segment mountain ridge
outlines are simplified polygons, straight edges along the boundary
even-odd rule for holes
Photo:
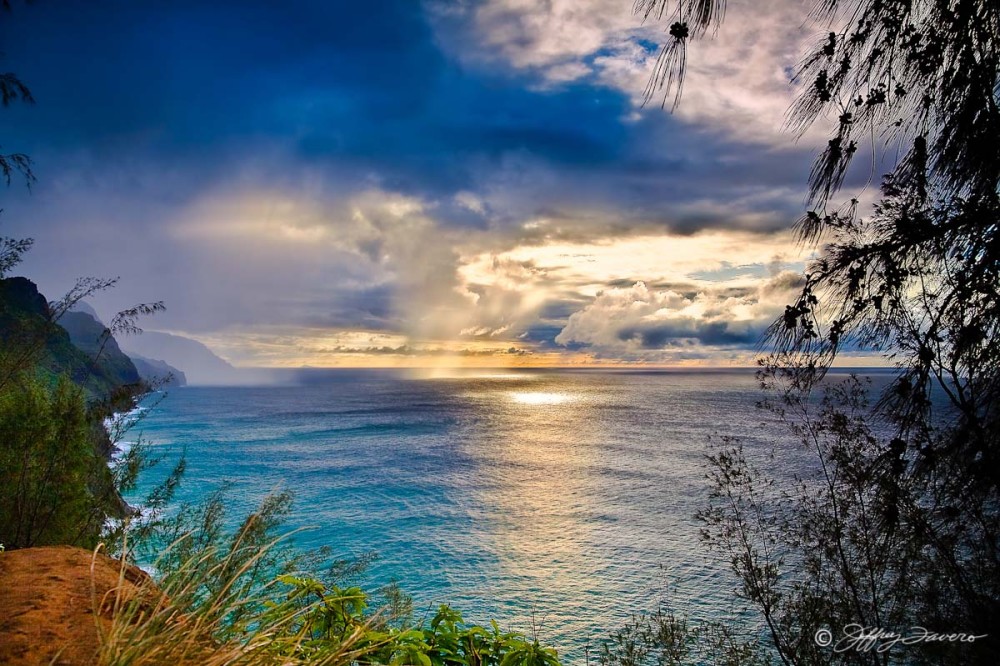
[[[91,400],[107,398],[123,386],[139,385],[141,379],[135,366],[103,325],[88,314],[67,312],[62,315],[59,322],[53,320],[53,312],[45,296],[40,293],[35,283],[24,277],[0,278],[0,341],[3,345],[4,360],[18,367],[20,361],[26,361],[37,355],[37,362],[29,364],[36,367],[51,381],[63,373],[84,389]],[[71,327],[83,348],[74,342],[73,336],[64,324]]]

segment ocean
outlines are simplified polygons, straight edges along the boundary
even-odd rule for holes
[[[287,385],[260,387],[187,387],[174,389],[147,412],[137,429],[164,463],[147,474],[136,497],[160,479],[174,460],[186,454],[188,468],[177,501],[196,501],[229,481],[233,521],[246,513],[271,490],[291,490],[296,498],[288,528],[310,528],[294,537],[299,548],[331,547],[337,557],[356,557],[372,551],[378,555],[360,581],[371,589],[395,579],[413,597],[418,617],[432,615],[438,604],[448,603],[476,623],[496,618],[502,627],[524,631],[557,648],[568,663],[582,663],[585,654],[636,613],[655,610],[661,604],[696,618],[726,619],[741,612],[726,563],[701,543],[695,513],[706,506],[709,489],[707,457],[713,442],[727,436],[741,437],[749,454],[780,476],[807,472],[812,460],[771,413],[755,407],[761,395],[752,371],[636,371],[495,370],[431,377],[386,370],[315,371],[290,374]],[[775,447],[779,455],[773,462],[766,455]]]

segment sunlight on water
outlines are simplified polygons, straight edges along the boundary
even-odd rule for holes
[[[585,432],[594,419],[589,400],[582,400],[586,393],[578,391],[510,392],[514,407],[503,405],[494,412],[490,438],[503,446],[481,447],[477,456],[489,465],[482,491],[477,493],[479,501],[503,518],[495,523],[490,536],[497,559],[497,570],[504,584],[496,596],[503,602],[489,609],[490,613],[511,618],[512,626],[525,631],[539,630],[544,636],[553,636],[552,630],[565,628],[567,619],[601,604],[594,593],[601,586],[594,573],[612,566],[612,558],[594,546],[603,539],[592,517],[601,513],[594,477],[586,471],[599,464],[600,449]],[[580,433],[572,438],[577,446],[566,446],[568,433]],[[580,644],[588,640],[585,631],[577,631]],[[600,430],[591,426],[588,433]]]
[[[575,399],[566,393],[546,392],[514,392],[510,394],[514,402],[527,405],[560,405]]]
[[[595,646],[636,613],[654,609],[665,599],[693,617],[724,619],[734,612],[727,564],[705,553],[694,514],[703,508],[709,489],[705,473],[708,436],[743,436],[749,452],[776,440],[753,405],[757,396],[754,374],[525,372],[493,369],[458,372],[424,381],[413,376],[373,371],[329,372],[302,386],[247,388],[190,387],[176,390],[143,420],[143,436],[168,463],[186,454],[188,467],[176,500],[198,503],[227,480],[232,484],[230,514],[234,522],[258,503],[270,488],[285,487],[296,493],[287,528],[319,526],[294,538],[304,550],[328,545],[339,558],[379,553],[360,582],[374,589],[395,578],[414,597],[420,615],[448,602],[476,623],[496,618],[503,628],[539,634],[569,666],[586,664],[585,645]],[[170,465],[162,465],[145,477],[133,500],[137,501],[165,476]],[[796,448],[782,450],[782,468],[796,472]]]

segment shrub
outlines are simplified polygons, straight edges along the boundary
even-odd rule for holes
[[[88,417],[83,391],[65,378],[60,378],[52,388],[30,375],[22,374],[0,393],[0,477],[5,481],[0,487],[0,541],[10,548],[63,544],[91,547],[96,543],[108,509],[107,495],[101,489],[110,482],[107,467],[95,448],[92,425]]]

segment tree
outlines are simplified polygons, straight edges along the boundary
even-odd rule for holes
[[[95,545],[107,513],[103,495],[98,487],[103,463],[93,445],[86,407],[81,390],[63,378],[52,391],[35,377],[20,375],[16,381],[16,390],[0,391],[0,474],[5,480],[0,489],[0,543],[9,548],[56,544]]]
[[[811,209],[796,225],[801,240],[821,246],[818,259],[808,266],[803,291],[768,332],[772,353],[762,360],[761,383],[781,390],[771,404],[816,453],[820,476],[775,496],[767,476],[754,469],[735,441],[713,455],[716,492],[705,518],[709,542],[726,552],[744,585],[741,593],[761,611],[777,654],[784,663],[924,661],[939,663],[996,663],[1000,653],[996,639],[882,654],[855,651],[847,655],[817,649],[811,631],[824,624],[837,628],[850,620],[890,629],[921,623],[939,632],[991,633],[1000,623],[1000,342],[1000,237],[1000,4],[990,0],[821,0],[811,16],[827,35],[804,59],[796,77],[804,86],[790,113],[790,126],[801,133],[820,117],[836,118],[836,129],[808,175]],[[724,0],[638,0],[634,8],[647,17],[670,18],[669,37],[646,93],[679,102],[689,42],[707,36],[724,19]],[[832,203],[866,134],[900,155],[883,180],[881,200],[870,215],[859,216],[854,199],[838,209]],[[818,383],[844,349],[877,351],[897,366],[895,379],[868,411],[863,386],[837,387]]]
[[[837,129],[809,175],[813,202],[823,206],[839,188],[858,146],[856,137],[872,134],[907,147],[897,166],[897,180],[917,183],[925,178],[948,194],[995,197],[1000,171],[1000,111],[996,97],[1000,56],[1000,6],[989,0],[819,0],[811,16],[816,26],[829,29],[826,39],[804,59],[795,79],[806,84],[791,113],[791,128],[802,132],[821,116],[830,115],[838,119]],[[662,90],[665,100],[680,101],[688,43],[705,37],[720,26],[725,16],[725,0],[636,0],[634,10],[646,19],[670,19],[669,40],[661,52],[647,91],[649,99]],[[814,217],[803,221],[802,231],[814,239],[823,227]]]

